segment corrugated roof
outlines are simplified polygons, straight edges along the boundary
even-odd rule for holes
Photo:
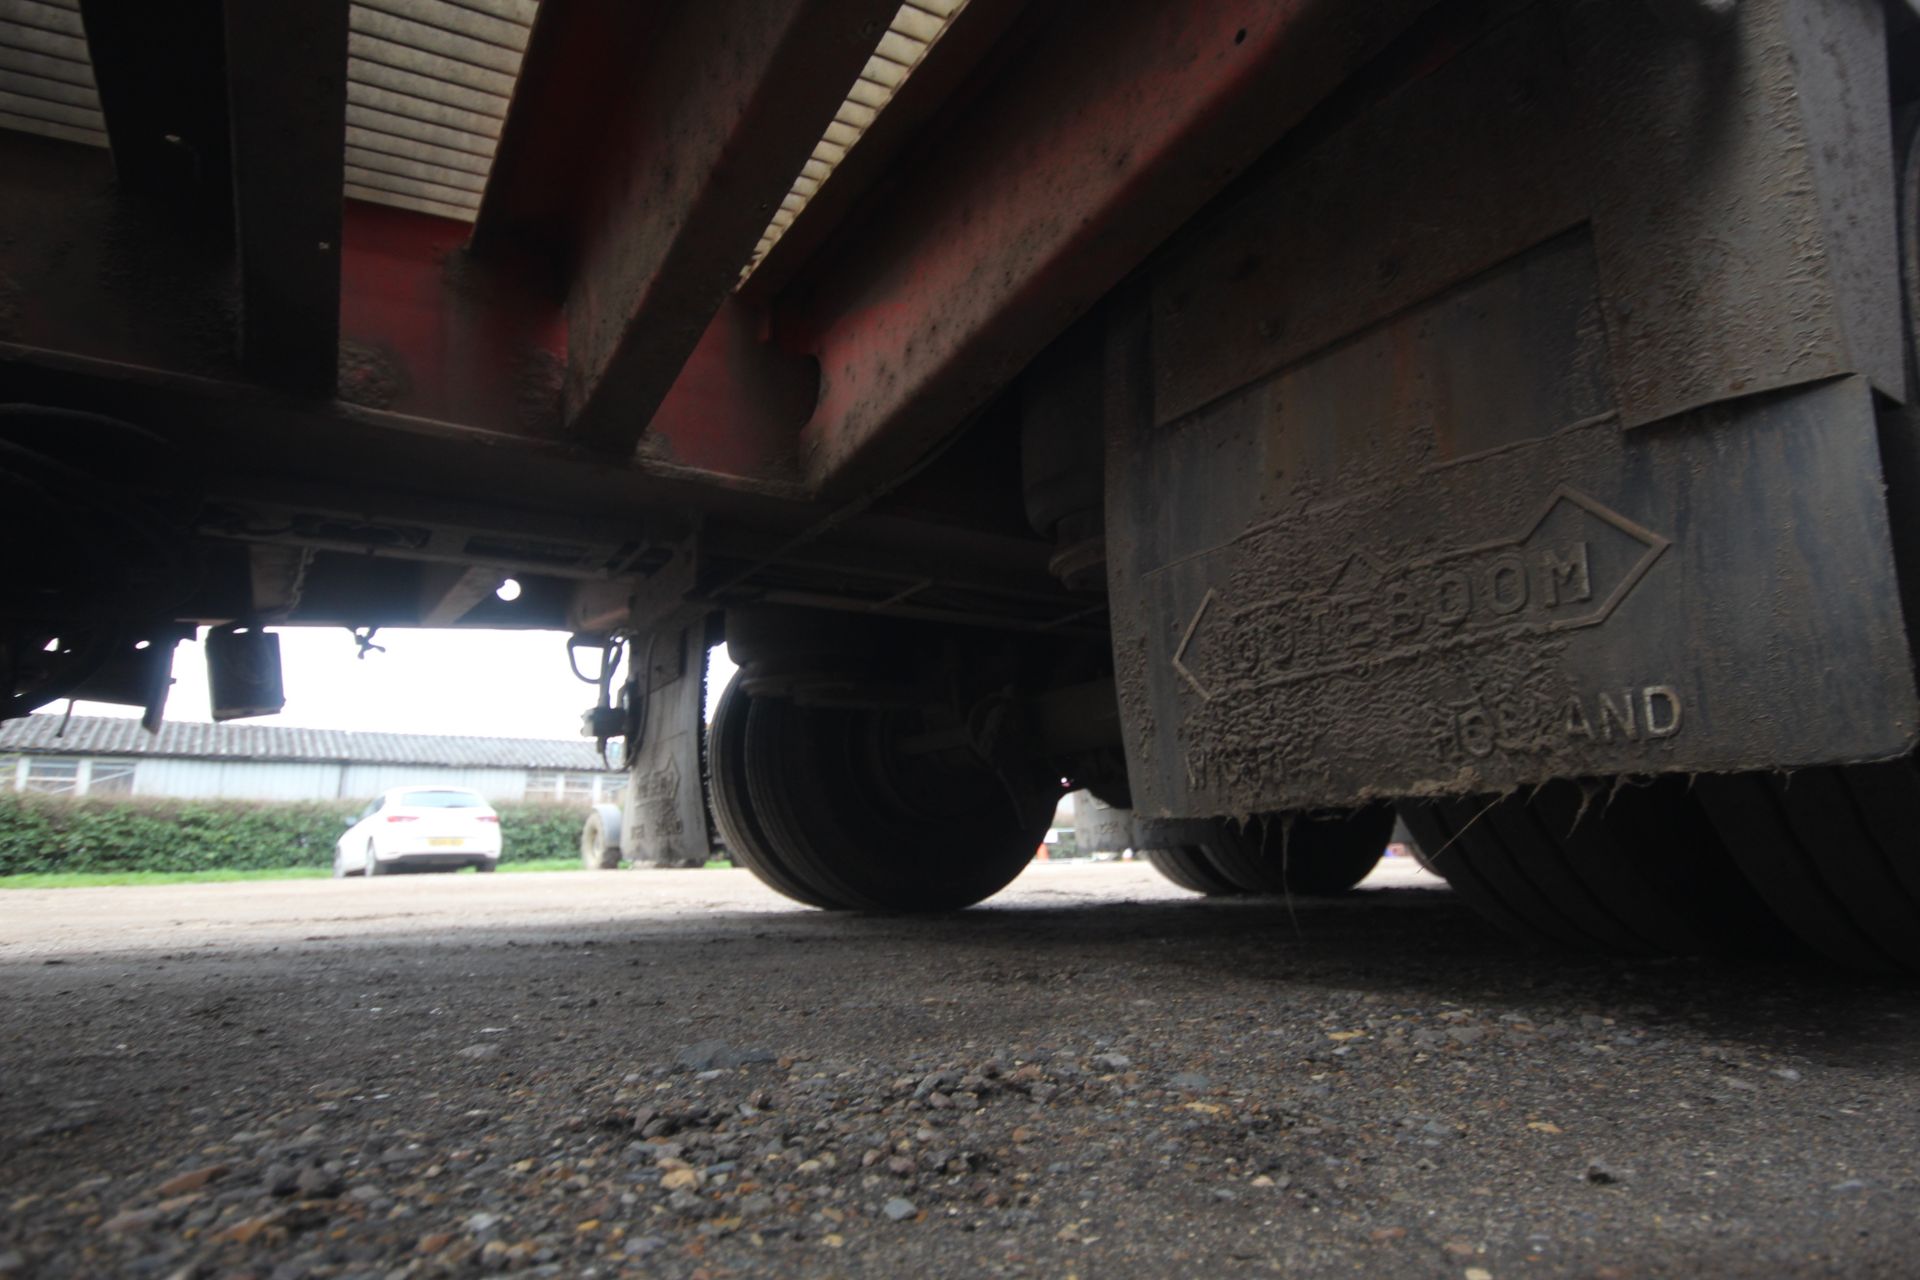
[[[475,217],[522,58],[538,0],[355,0],[350,11],[344,195],[469,222]],[[0,0],[0,127],[104,148],[108,143],[78,0]]]
[[[39,714],[0,723],[0,753],[159,757],[246,761],[333,762],[582,771],[606,771],[591,741],[392,734],[229,723],[223,724],[167,722],[155,736],[145,732],[135,718],[72,716],[61,736],[62,715]]]

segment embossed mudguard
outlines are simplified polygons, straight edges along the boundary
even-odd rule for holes
[[[624,855],[639,866],[698,867],[706,863],[711,848],[703,790],[701,741],[704,731],[703,680],[706,658],[703,625],[676,626],[662,625],[653,638],[639,637],[629,651],[636,655],[636,677],[643,666],[650,688],[638,743],[628,748],[629,781],[622,808],[622,842]]]
[[[1146,414],[1110,428],[1110,512],[1132,513],[1112,531],[1116,651],[1134,797],[1142,814],[1201,816],[1348,805],[1363,799],[1503,790],[1556,777],[1784,767],[1897,756],[1912,749],[1920,719],[1890,540],[1872,393],[1864,379],[1846,378],[1697,411],[1645,429],[1622,426],[1583,314],[1587,248],[1576,236],[1348,345],[1163,427]],[[1501,312],[1522,361],[1462,361],[1461,334]],[[1536,358],[1555,371],[1516,396],[1511,370]],[[1507,423],[1490,443],[1487,423],[1459,411],[1477,400]]]
[[[1904,395],[1881,7],[1828,0],[1742,0],[1715,35],[1675,29],[1646,6],[1598,0],[1524,4],[1456,57],[1368,106],[1332,134],[1285,156],[1215,216],[1170,244],[1108,315],[1108,541],[1117,669],[1137,808],[1181,818],[1348,804],[1369,796],[1469,793],[1579,775],[1781,767],[1895,756],[1912,747],[1919,713],[1895,572],[1873,398]]]

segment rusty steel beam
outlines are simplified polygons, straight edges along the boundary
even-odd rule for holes
[[[0,129],[0,341],[125,365],[221,379],[238,377],[233,339],[230,241],[204,229],[192,215],[195,197],[176,204],[169,187],[135,198],[123,190],[106,151]]]
[[[209,496],[243,499],[287,491],[314,505],[333,504],[399,521],[417,517],[479,529],[512,527],[515,512],[547,512],[575,527],[587,521],[630,521],[636,511],[667,513],[701,510],[719,518],[757,514],[760,519],[786,518],[786,507],[746,493],[719,491],[619,466],[549,442],[318,400],[292,398],[220,376],[198,376],[12,343],[0,323],[0,385],[15,402],[64,406],[127,421],[167,439],[187,467],[203,476]]]
[[[684,10],[656,49],[628,145],[606,165],[606,184],[590,209],[568,303],[569,334],[568,407],[578,437],[616,456],[629,453],[731,288],[763,227],[832,116],[895,7],[891,0],[718,0]]]
[[[777,241],[716,314],[644,430],[640,455],[647,466],[703,473],[725,484],[778,492],[804,492],[798,465],[798,437],[813,410],[819,391],[818,365],[812,358],[767,343],[770,306],[782,291],[855,215],[860,203],[882,184],[888,169],[932,119],[956,109],[972,92],[995,47],[1026,6],[1028,0],[970,0]]]
[[[347,57],[348,5],[341,0],[286,0],[266,6],[254,0],[227,0],[224,25],[233,163],[232,182],[241,293],[240,344],[242,365],[252,378],[286,391],[315,396],[333,395],[338,358]]]
[[[777,295],[845,224],[923,129],[941,114],[954,111],[978,86],[972,82],[990,61],[993,50],[1021,14],[1029,8],[1029,0],[968,0],[898,89],[739,288],[741,298],[764,301]]]
[[[122,191],[107,152],[0,129],[0,302],[0,341],[175,375],[244,383],[233,326],[237,310],[233,243],[184,215],[187,207]],[[508,264],[475,263],[463,253],[467,224],[349,199],[341,214],[338,398],[357,408],[541,443],[557,438],[566,344],[564,318],[540,281]],[[311,346],[316,375],[332,375],[331,344],[323,337]]]
[[[475,261],[463,252],[470,230],[465,223],[351,199],[346,202],[342,230],[339,398],[354,405],[434,421],[486,429],[535,440],[556,438],[560,428],[560,392],[566,345],[564,318],[540,280],[520,263]]]
[[[552,0],[540,10],[475,232],[474,251],[484,256],[531,248],[556,264],[565,277],[569,347],[565,397],[569,435],[605,453],[627,457],[730,291],[769,217],[837,108],[896,7],[892,0],[719,0],[668,7],[625,5],[612,0]]]
[[[1004,386],[1035,354],[1430,5],[1434,0],[1242,0],[1202,5],[1169,5],[1157,0],[1110,0],[1106,3],[1048,5],[965,115],[918,148],[918,159],[806,275],[776,308],[775,340],[820,359],[822,396],[801,440],[806,480],[825,496],[855,492],[907,466]]]
[[[651,470],[703,475],[720,483],[772,493],[800,494],[796,449],[798,434],[812,410],[819,388],[818,369],[810,359],[766,345],[762,340],[766,321],[763,308],[738,297],[726,299],[690,354],[644,431],[638,459]]]
[[[118,191],[224,242],[232,233],[233,209],[230,187],[230,147],[222,0],[179,0],[161,5],[148,0],[82,0],[81,10],[90,61],[106,126]]]
[[[562,296],[575,265],[583,212],[591,197],[595,172],[610,144],[612,124],[628,110],[632,81],[643,69],[667,9],[664,5],[631,3],[627,0],[547,0],[538,7],[471,235],[472,253],[485,260],[533,259],[549,270],[556,296]]]

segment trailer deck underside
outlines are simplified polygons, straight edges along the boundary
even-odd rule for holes
[[[621,742],[635,785],[598,845],[661,863],[704,861],[714,831],[771,885],[819,907],[936,911],[979,901],[1025,865],[1066,781],[1095,790],[1175,880],[1207,892],[1336,892],[1370,867],[1398,809],[1484,914],[1531,938],[1626,949],[1686,949],[1789,931],[1848,963],[1920,965],[1920,872],[1906,850],[1920,800],[1912,626],[1920,616],[1920,458],[1910,397],[1920,271],[1920,15],[1895,0],[714,0],[0,1],[0,534],[57,554],[18,557],[0,609],[9,716],[66,695],[161,707],[172,643],[196,625],[216,627],[237,715],[275,706],[270,625],[557,627],[609,655],[591,732]],[[701,654],[724,636],[742,670],[702,727]],[[1848,831],[1841,855],[1815,856],[1825,828]],[[1733,874],[1750,895],[1702,891]]]

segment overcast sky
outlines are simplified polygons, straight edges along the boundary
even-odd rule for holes
[[[286,700],[283,714],[240,722],[351,730],[557,739],[579,737],[581,714],[595,702],[596,689],[575,679],[568,668],[565,632],[383,629],[374,640],[386,649],[357,659],[355,643],[347,629],[272,628],[280,637]],[[170,721],[210,720],[204,650],[197,641],[182,644],[175,654],[173,686],[165,714]],[[82,702],[76,705],[76,714],[140,715],[138,709]],[[710,702],[733,668],[719,649],[709,693]],[[590,649],[581,653],[582,666],[590,668],[598,654]],[[47,712],[64,712],[64,701],[42,709]]]

